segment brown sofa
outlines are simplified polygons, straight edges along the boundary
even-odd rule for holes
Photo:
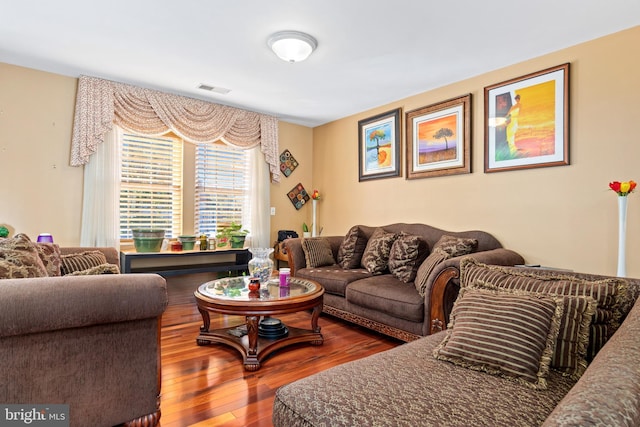
[[[443,330],[449,319],[449,314],[459,289],[458,269],[461,256],[452,257],[436,265],[427,279],[425,297],[421,296],[413,283],[403,283],[391,274],[373,275],[363,268],[344,269],[339,265],[332,265],[315,268],[308,268],[302,244],[303,238],[285,239],[291,275],[316,281],[325,287],[323,312],[405,341],[410,341]],[[489,233],[481,231],[450,232],[423,224],[396,223],[380,227],[386,231],[397,233],[401,232],[421,237],[427,242],[427,251],[431,250],[443,235],[476,239],[478,243],[477,248],[470,256],[482,262],[503,265],[524,264],[524,259],[514,251],[503,248],[499,241]],[[324,237],[330,244],[334,259],[338,259],[338,252],[345,236]],[[368,240],[378,227],[359,225],[360,230]]]
[[[69,404],[70,426],[112,426],[124,423],[131,426],[157,426],[160,415],[159,404],[160,382],[160,318],[167,305],[166,281],[157,274],[100,274],[90,275],[6,279],[0,280],[0,376],[0,402],[20,404]],[[105,255],[109,264],[118,265],[118,252],[111,248],[61,248],[62,254],[99,250]]]
[[[598,340],[602,325],[611,321],[610,338],[604,340],[600,349],[580,377],[551,367],[546,378],[546,389],[539,390],[523,383],[434,357],[434,351],[440,347],[449,331],[443,331],[366,358],[341,365],[281,387],[276,393],[273,412],[274,427],[357,426],[490,426],[494,427],[545,426],[639,426],[640,422],[640,305],[638,298],[640,279],[619,280],[615,278],[574,273],[516,269],[508,287],[504,278],[493,276],[495,270],[480,275],[483,286],[497,285],[507,287],[552,290],[563,295],[574,294],[592,296],[598,301],[598,308],[587,324],[589,345]],[[620,327],[614,317],[598,314],[601,304],[620,314],[623,321]],[[614,286],[618,294],[604,296],[604,289]],[[584,291],[582,280],[595,283],[590,291]],[[467,285],[465,281],[474,279],[463,275],[463,290]],[[560,292],[554,286],[562,284],[564,291]],[[558,338],[564,333],[560,328]]]

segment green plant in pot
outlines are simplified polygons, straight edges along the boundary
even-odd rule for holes
[[[231,224],[223,226],[216,234],[216,246],[219,248],[223,248],[229,246],[232,248],[237,248],[241,249],[244,247],[245,239],[249,231],[242,229],[242,225],[235,222],[231,222]]]

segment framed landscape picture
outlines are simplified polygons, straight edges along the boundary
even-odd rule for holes
[[[413,179],[458,174],[471,173],[470,154],[471,129],[470,122],[470,110],[471,94],[417,109],[406,113],[406,145],[407,179]]]
[[[395,109],[358,122],[359,134],[359,181],[400,176],[400,121],[401,109]]]
[[[491,172],[564,165],[569,165],[569,63],[496,84],[485,88],[485,172]]]

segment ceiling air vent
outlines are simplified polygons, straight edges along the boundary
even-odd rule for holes
[[[231,90],[226,88],[218,87],[213,86],[205,84],[200,84],[197,88],[204,90],[221,94],[228,94]]]

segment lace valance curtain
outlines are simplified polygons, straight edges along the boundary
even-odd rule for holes
[[[105,134],[116,124],[130,131],[150,136],[156,136],[164,134],[171,130],[185,140],[196,143],[206,143],[221,140],[235,147],[247,149],[260,145],[274,182],[280,182],[280,171],[278,163],[278,125],[275,117],[176,95],[86,76],[81,76],[79,80],[72,139],[71,166],[78,166],[86,164],[104,138]]]

